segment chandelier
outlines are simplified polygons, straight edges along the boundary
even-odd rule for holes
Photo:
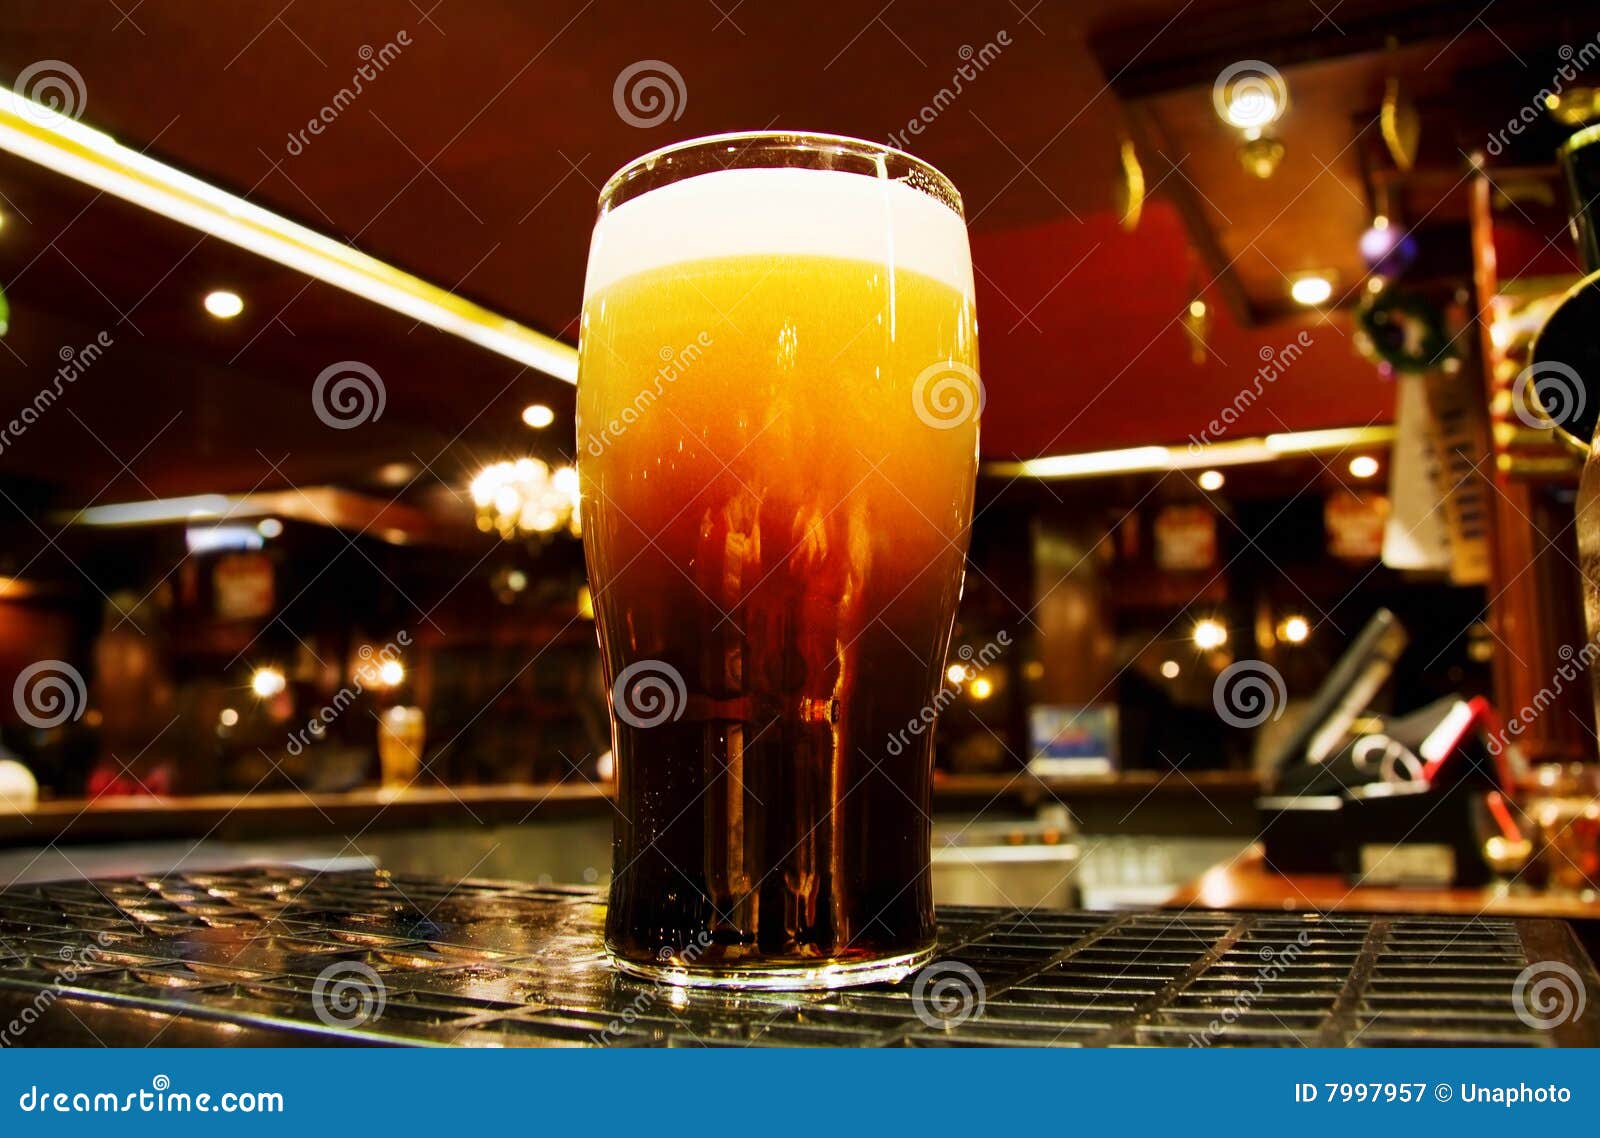
[[[538,459],[524,458],[490,464],[474,478],[470,486],[478,528],[485,532],[496,532],[505,540],[528,534],[550,535],[564,529],[574,535],[580,534],[577,471],[571,466],[551,467]]]

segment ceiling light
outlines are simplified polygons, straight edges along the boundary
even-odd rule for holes
[[[1181,668],[1177,661],[1169,659],[1164,661],[1160,667],[1161,675],[1168,679],[1175,679],[1181,674]]]
[[[280,694],[286,689],[287,683],[284,673],[275,667],[267,666],[256,669],[252,675],[250,683],[252,691],[259,697],[265,699],[272,698]]]
[[[1253,94],[1237,93],[1231,98],[1227,106],[1227,118],[1232,125],[1246,129],[1259,129],[1279,118],[1280,108],[1274,93],[1263,87]]]
[[[1267,435],[1264,441],[1265,446],[1277,455],[1330,450],[1339,450],[1368,443],[1393,442],[1395,435],[1393,428],[1338,428]]]
[[[1259,60],[1245,60],[1231,65],[1218,76],[1213,86],[1213,103],[1224,119],[1233,126],[1248,130],[1258,131],[1276,121],[1282,114],[1288,103],[1287,85],[1279,71],[1271,65]]]
[[[986,699],[993,693],[994,687],[993,682],[981,676],[974,679],[968,687],[968,693],[973,699],[980,700]]]
[[[388,659],[379,664],[378,675],[381,684],[388,687],[396,687],[405,679],[405,669],[399,660]]]
[[[1296,615],[1285,619],[1280,628],[1280,639],[1293,644],[1299,644],[1305,642],[1310,632],[1310,624],[1304,617]]]
[[[1202,491],[1213,492],[1220,490],[1225,482],[1225,477],[1220,470],[1213,469],[1204,470],[1198,477],[1197,482]]]
[[[406,486],[418,476],[418,468],[412,463],[396,461],[383,464],[376,470],[376,478],[380,483],[390,486]]]
[[[982,472],[993,477],[1059,479],[1130,473],[1194,470],[1275,461],[1284,455],[1347,450],[1353,447],[1380,446],[1392,443],[1396,434],[1392,426],[1368,426],[1281,433],[1260,437],[1169,447],[1156,446],[1049,456],[1022,461],[985,462]]]
[[[1219,621],[1209,618],[1197,621],[1192,634],[1193,642],[1200,649],[1208,651],[1222,647],[1228,640],[1227,628]]]
[[[1377,459],[1369,455],[1359,455],[1351,459],[1348,469],[1352,476],[1359,479],[1370,478],[1379,471],[1379,463]]]
[[[962,684],[967,679],[967,671],[965,665],[957,663],[951,665],[947,668],[946,677],[949,683],[956,685]]]
[[[33,595],[39,590],[39,586],[34,582],[10,576],[0,575],[0,598],[7,599],[18,599]]]
[[[117,142],[111,136],[0,86],[0,148],[37,164],[360,297],[570,383],[576,383],[577,349],[357,250],[345,241],[326,236]]]
[[[230,502],[226,496],[219,494],[206,494],[173,498],[88,507],[74,516],[73,520],[81,524],[94,525],[123,525],[165,522],[208,517],[219,517],[229,512]]]
[[[529,427],[535,429],[542,429],[551,425],[555,419],[555,412],[548,405],[536,403],[529,405],[523,409],[521,417],[523,422]]]
[[[508,540],[522,533],[550,534],[565,527],[575,536],[580,532],[578,481],[575,468],[562,467],[552,471],[546,463],[529,456],[515,461],[501,461],[485,467],[470,483],[478,528],[484,532],[495,531]]]
[[[1307,274],[1295,278],[1290,284],[1290,295],[1297,303],[1307,306],[1316,306],[1324,303],[1331,298],[1333,291],[1333,283],[1327,276],[1320,274]]]
[[[244,309],[243,299],[235,292],[224,290],[209,292],[205,297],[203,303],[207,312],[220,319],[230,319],[239,315]]]
[[[239,715],[236,709],[229,707],[222,710],[219,716],[219,721],[222,726],[227,727],[232,727],[238,724],[239,719]]]
[[[1126,473],[1172,469],[1168,448],[1153,446],[1040,458],[1021,464],[1032,476],[1050,478],[1073,477],[1095,474]]]
[[[402,517],[395,525],[394,501],[330,486],[302,486],[280,491],[258,491],[235,495],[211,494],[94,506],[76,511],[67,510],[51,515],[63,524],[98,526],[138,526],[207,519],[219,521],[245,520],[268,523],[254,530],[262,537],[279,537],[282,517],[357,534],[363,533],[394,544],[405,544],[418,535],[402,525],[414,525]]]
[[[192,554],[201,554],[222,551],[260,550],[264,544],[263,536],[253,526],[238,524],[219,524],[208,526],[191,526],[186,529],[185,537],[187,551]]]

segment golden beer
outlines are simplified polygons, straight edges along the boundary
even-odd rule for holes
[[[972,507],[980,400],[970,264],[958,200],[943,179],[910,157],[854,140],[786,135],[703,141],[635,163],[608,187],[591,255],[581,338],[578,438],[585,548],[611,701],[619,788],[607,946],[621,968],[686,983],[788,987],[834,985],[901,975],[927,958],[934,936],[929,867],[931,736],[905,730],[935,706],[960,588]]]
[[[385,710],[379,718],[378,745],[381,786],[388,790],[402,790],[407,788],[418,778],[425,739],[425,717],[421,707],[395,706]]]

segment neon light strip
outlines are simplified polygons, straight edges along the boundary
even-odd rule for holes
[[[448,291],[118,143],[115,139],[0,86],[0,148],[44,167],[482,347],[568,383],[576,383],[577,349],[457,296]]]
[[[1342,450],[1353,447],[1391,445],[1396,434],[1392,427],[1382,426],[1286,433],[1251,439],[1217,443],[1194,448],[1153,446],[1043,457],[1019,462],[996,461],[983,464],[984,473],[1000,477],[1062,479],[1101,475],[1198,469],[1275,461],[1289,455]]]

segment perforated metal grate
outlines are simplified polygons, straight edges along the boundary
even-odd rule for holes
[[[1600,1043],[1600,981],[1565,926],[1554,922],[1487,919],[1152,912],[1113,914],[941,908],[939,959],[917,980],[837,992],[723,994],[638,983],[611,972],[601,950],[604,901],[592,891],[472,881],[459,884],[399,876],[272,869],[32,886],[0,892],[0,1029],[30,1007],[34,1020],[4,1041],[23,1044],[253,1044],[334,1042],[496,1045],[1373,1045],[1477,1044],[1538,1046]],[[1584,1013],[1543,1031],[1519,1018],[1513,992],[1525,968],[1542,961],[1572,969],[1585,993]]]

